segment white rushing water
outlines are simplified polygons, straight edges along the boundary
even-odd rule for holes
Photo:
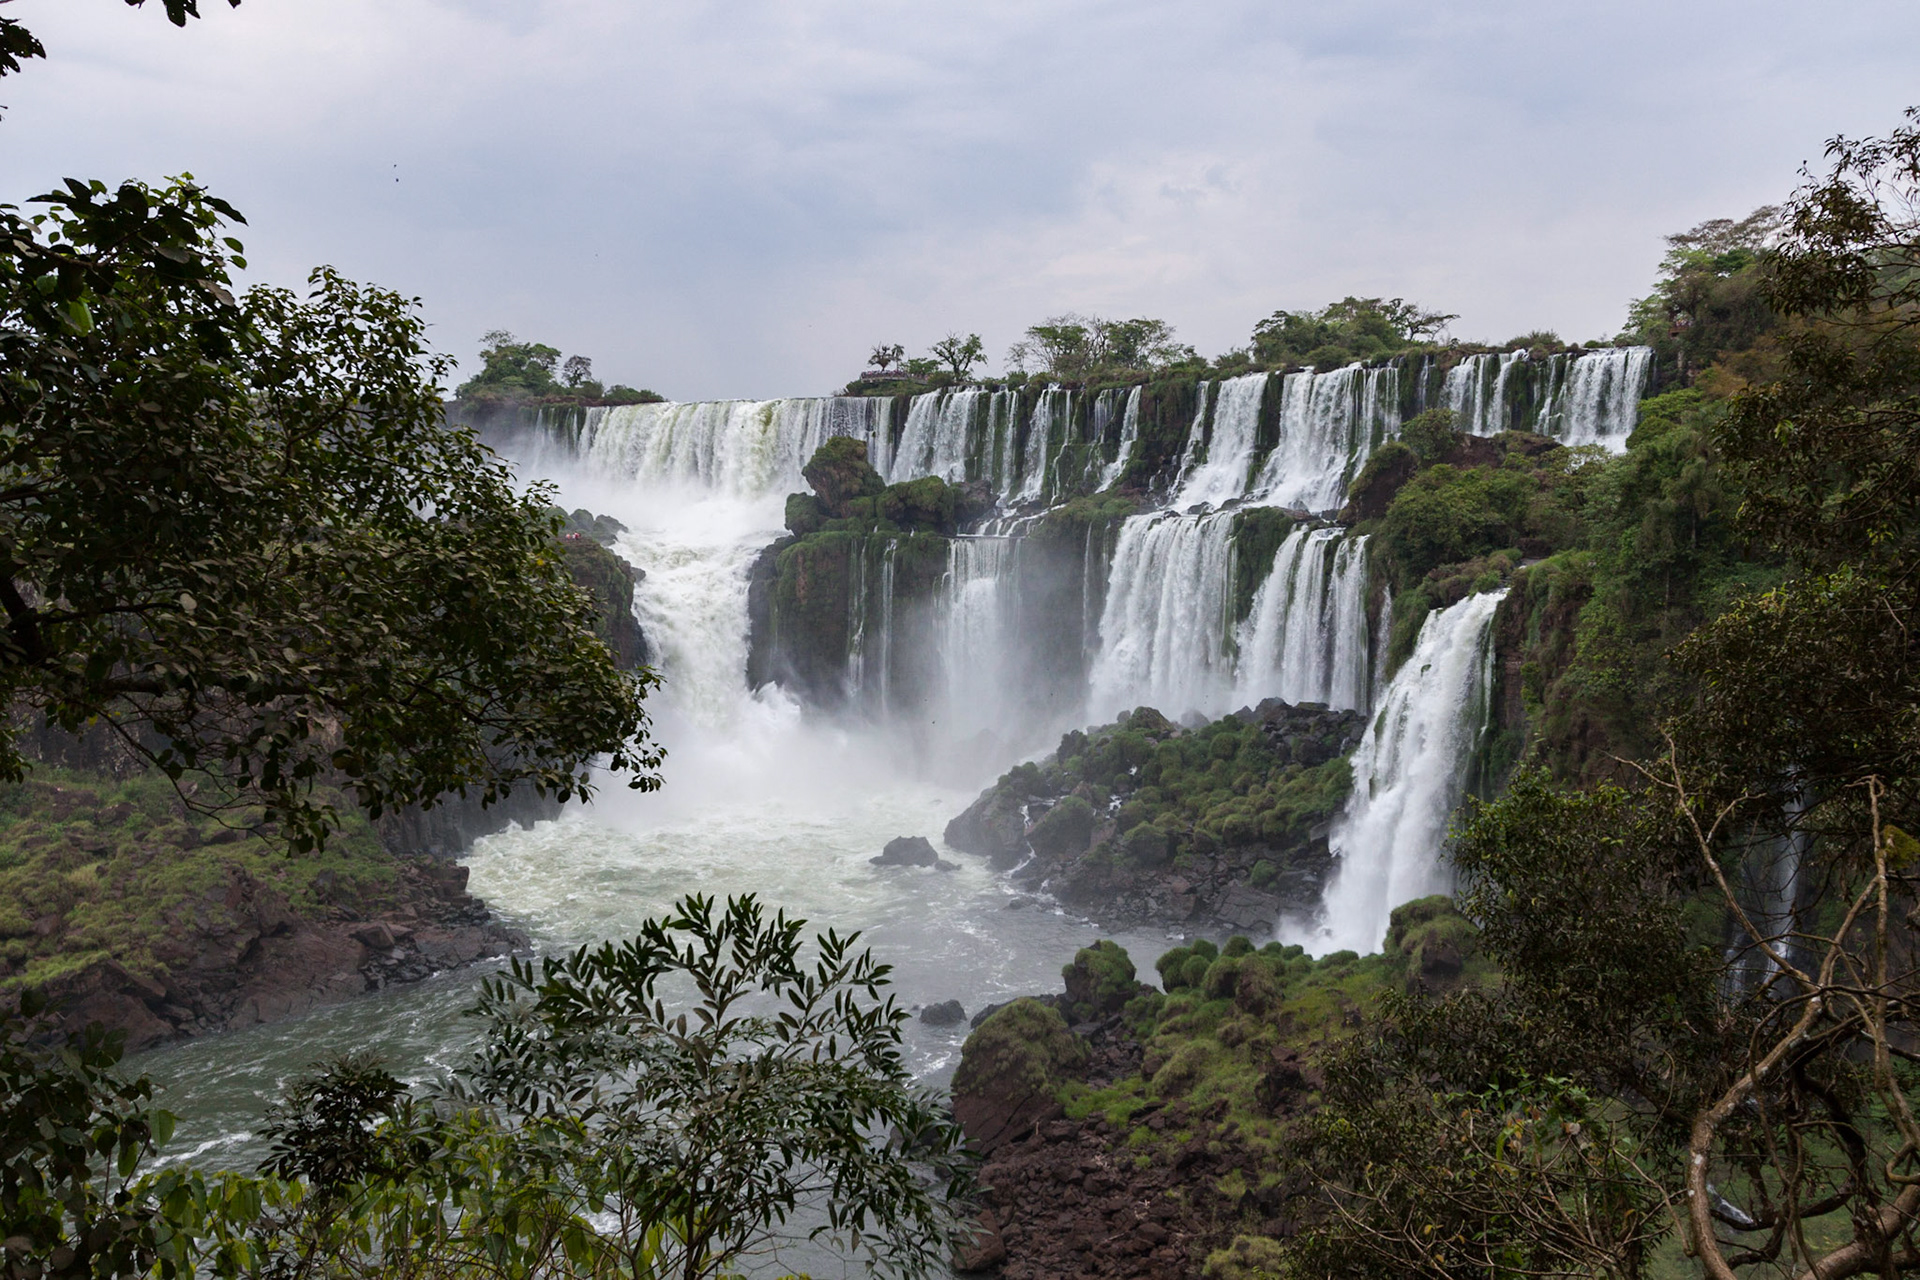
[[[1369,369],[1357,364],[1326,373],[1303,372],[1286,375],[1283,381],[1277,439],[1252,489],[1265,504],[1318,512],[1332,511],[1345,504],[1348,487],[1376,446],[1399,429],[1399,369],[1392,365]]]
[[[1175,716],[1191,710],[1216,711],[1232,688],[1232,659],[1226,648],[1232,606],[1230,574],[1232,511],[1192,516],[1161,514],[1130,517],[1123,526],[1116,546],[1100,625],[1101,647],[1092,669],[1089,714],[1094,722],[1110,720],[1120,711],[1147,704]]]
[[[1526,350],[1471,355],[1446,373],[1441,392],[1443,403],[1455,413],[1455,429],[1487,437],[1517,426],[1558,440],[1570,446],[1599,445],[1615,453],[1622,452],[1637,422],[1639,401],[1647,390],[1652,368],[1652,348],[1638,346],[1551,354],[1535,362]],[[1523,374],[1530,389],[1528,402],[1518,398]]]
[[[1492,623],[1505,591],[1477,594],[1428,615],[1411,656],[1394,676],[1353,757],[1354,789],[1329,838],[1338,862],[1324,896],[1321,919],[1284,926],[1281,936],[1319,953],[1348,949],[1366,953],[1381,947],[1393,906],[1450,888],[1451,877],[1442,853],[1448,822],[1462,796],[1470,763],[1484,732],[1492,663]]]
[[[1569,361],[1562,386],[1542,404],[1536,430],[1572,446],[1598,444],[1616,453],[1624,452],[1627,440],[1637,425],[1639,401],[1645,393],[1652,367],[1652,349],[1647,347],[1630,347],[1588,353]]]
[[[1127,391],[1124,401],[1120,434],[1114,458],[1101,472],[1096,484],[1095,489],[1107,489],[1118,482],[1130,461],[1138,436],[1142,388],[1136,385]],[[1109,419],[1096,411],[1096,439],[1102,433]],[[1115,392],[1102,392],[1101,403],[1109,404]]]
[[[1271,695],[1292,703],[1322,702],[1339,709],[1365,709],[1368,704],[1370,661],[1366,607],[1366,536],[1347,536],[1343,529],[1297,527],[1279,547],[1272,568],[1254,595],[1248,619],[1242,624],[1236,678],[1237,700],[1250,706]]]
[[[869,441],[870,451],[885,444],[889,401],[874,398],[823,397],[776,400],[641,404],[590,410],[580,446],[590,471],[597,475],[646,477],[650,485],[667,485],[746,498],[782,495],[805,487],[800,469],[827,438],[844,435]]]
[[[1064,441],[1072,418],[1073,394],[1068,388],[1048,387],[1037,398],[1029,419],[1028,434],[1021,464],[1020,487],[1013,497],[1018,502],[1037,501],[1050,493],[1049,464]]]
[[[1180,510],[1196,504],[1215,505],[1241,496],[1246,491],[1256,442],[1260,409],[1269,374],[1259,373],[1223,380],[1214,387],[1211,432],[1203,441],[1203,421],[1198,415],[1191,431],[1187,453],[1171,506]]]

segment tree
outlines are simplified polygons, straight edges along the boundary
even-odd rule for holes
[[[642,698],[654,677],[619,672],[593,632],[593,602],[567,580],[544,491],[518,493],[510,471],[467,432],[445,423],[437,385],[448,363],[426,353],[415,304],[319,269],[306,296],[261,287],[236,300],[226,275],[241,247],[221,226],[239,215],[185,179],[164,189],[69,182],[32,218],[0,208],[0,609],[0,693],[18,713],[0,726],[0,775],[21,776],[20,712],[67,731],[107,731],[176,780],[197,808],[236,810],[261,803],[295,849],[322,841],[337,815],[311,797],[316,782],[340,782],[370,815],[472,787],[486,803],[522,783],[561,797],[587,793],[596,756],[643,790],[656,786],[660,752],[649,742]]]
[[[1190,347],[1175,341],[1173,328],[1164,321],[1147,318],[1117,321],[1068,313],[1029,328],[1022,340],[1009,349],[1008,365],[1024,373],[1030,364],[1039,366],[1036,371],[1061,380],[1077,381],[1098,375],[1155,372],[1169,365],[1197,358]]]
[[[507,330],[494,330],[482,336],[482,368],[455,391],[457,399],[496,397],[518,398],[563,394],[565,389],[555,375],[562,354],[558,349],[544,344],[523,342]]]
[[[489,1028],[481,1056],[460,1080],[460,1098],[498,1111],[527,1151],[577,1182],[583,1205],[604,1206],[629,1238],[657,1227],[664,1272],[692,1280],[719,1274],[770,1238],[803,1205],[825,1217],[808,1238],[833,1239],[907,1275],[921,1275],[943,1260],[951,1213],[969,1192],[961,1130],[935,1098],[914,1085],[898,1051],[906,1013],[882,993],[890,969],[854,947],[859,935],[818,934],[812,966],[802,963],[802,921],[765,913],[752,896],[729,899],[723,911],[709,898],[694,894],[624,944],[607,943],[534,966],[516,961],[506,975],[486,981],[477,1011]],[[908,1156],[948,1177],[939,1197],[918,1181]],[[662,997],[691,988],[700,998],[692,1012],[673,1012]]]
[[[1277,311],[1253,327],[1251,359],[1265,365],[1309,364],[1323,369],[1392,355],[1435,339],[1457,315],[1429,311],[1403,299],[1356,298],[1350,296],[1317,311]]]
[[[872,350],[868,359],[871,368],[883,374],[900,366],[905,358],[905,347],[900,344],[878,344]]]
[[[955,380],[964,380],[975,365],[985,363],[986,357],[980,336],[972,333],[963,339],[956,334],[951,333],[933,345],[932,355],[946,365]]]
[[[1778,321],[1766,290],[1767,261],[1781,233],[1781,209],[1763,205],[1741,220],[1715,219],[1666,238],[1669,246],[1654,293],[1631,304],[1627,335],[1653,347],[1679,380],[1690,380],[1726,353],[1748,349]]]
[[[561,379],[564,385],[570,389],[577,389],[591,382],[592,378],[592,363],[589,357],[577,354],[568,357],[562,366]]]

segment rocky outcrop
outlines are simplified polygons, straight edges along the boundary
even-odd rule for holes
[[[318,920],[297,912],[279,891],[237,868],[216,900],[208,896],[184,916],[161,967],[150,973],[135,972],[113,959],[96,960],[42,985],[61,1030],[77,1030],[94,1021],[125,1035],[128,1048],[138,1050],[170,1040],[279,1020],[328,1004],[527,947],[526,935],[494,919],[482,903],[466,891],[466,867],[425,858],[404,866],[397,885],[381,894],[375,910],[349,886],[337,886],[337,899]]]
[[[870,859],[870,863],[877,866],[936,866],[940,861],[930,841],[923,837],[906,837],[902,836],[889,841],[881,854]]]
[[[1021,1280],[1057,1277],[1254,1277],[1271,1273],[1280,1243],[1314,1221],[1322,1203],[1303,1174],[1299,1152],[1314,1139],[1309,1123],[1325,1086],[1319,1060],[1358,1025],[1362,1008],[1392,989],[1446,991],[1490,977],[1471,926],[1444,897],[1407,904],[1394,912],[1386,954],[1364,957],[1343,951],[1315,960],[1296,948],[1232,938],[1223,948],[1201,939],[1166,952],[1156,963],[1165,993],[1137,982],[1127,953],[1109,940],[1081,950],[1063,971],[1066,992],[1014,1001],[977,1024],[953,1081],[953,1112],[983,1157],[976,1223],[953,1258],[958,1270]]]
[[[1198,729],[1183,729],[1149,708],[1140,708],[1112,725],[1066,735],[1053,755],[1010,771],[947,825],[943,836],[951,847],[988,858],[997,869],[1015,868],[1015,879],[1103,922],[1211,925],[1245,933],[1269,932],[1285,912],[1309,910],[1318,901],[1333,860],[1326,836],[1351,783],[1346,761],[1365,728],[1361,714],[1271,699]]]
[[[561,545],[568,571],[576,583],[593,594],[601,615],[595,632],[607,645],[620,669],[631,670],[652,661],[651,648],[634,613],[634,590],[643,573],[586,533],[572,532],[561,536]]]

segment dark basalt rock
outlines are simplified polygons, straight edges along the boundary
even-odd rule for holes
[[[960,1000],[947,1000],[927,1006],[920,1011],[919,1020],[931,1026],[942,1027],[956,1025],[966,1020],[966,1014]]]
[[[937,866],[941,861],[930,842],[923,836],[908,837],[902,836],[889,841],[881,854],[868,860],[873,866]]]

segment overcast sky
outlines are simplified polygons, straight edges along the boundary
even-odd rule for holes
[[[598,374],[682,399],[824,393],[857,373],[873,343],[898,340],[917,353],[950,330],[981,333],[996,361],[1027,325],[1059,311],[1162,317],[1208,356],[1244,343],[1257,318],[1351,295],[1403,296],[1454,313],[1457,336],[1493,340],[1544,327],[1576,340],[1611,335],[1651,279],[1667,233],[1781,198],[1833,133],[1884,133],[1920,95],[1920,7],[1909,0],[1447,4],[1431,0],[1178,4],[1125,0],[980,0],[967,4],[821,0],[249,0],[176,31],[155,3],[135,12],[116,0],[18,0],[6,12],[36,30],[50,58],[0,82],[0,200],[21,201],[66,176],[158,179],[188,170],[245,212],[252,278],[290,284],[320,262],[421,298],[436,342],[471,369],[480,333],[497,327],[593,357]]]

